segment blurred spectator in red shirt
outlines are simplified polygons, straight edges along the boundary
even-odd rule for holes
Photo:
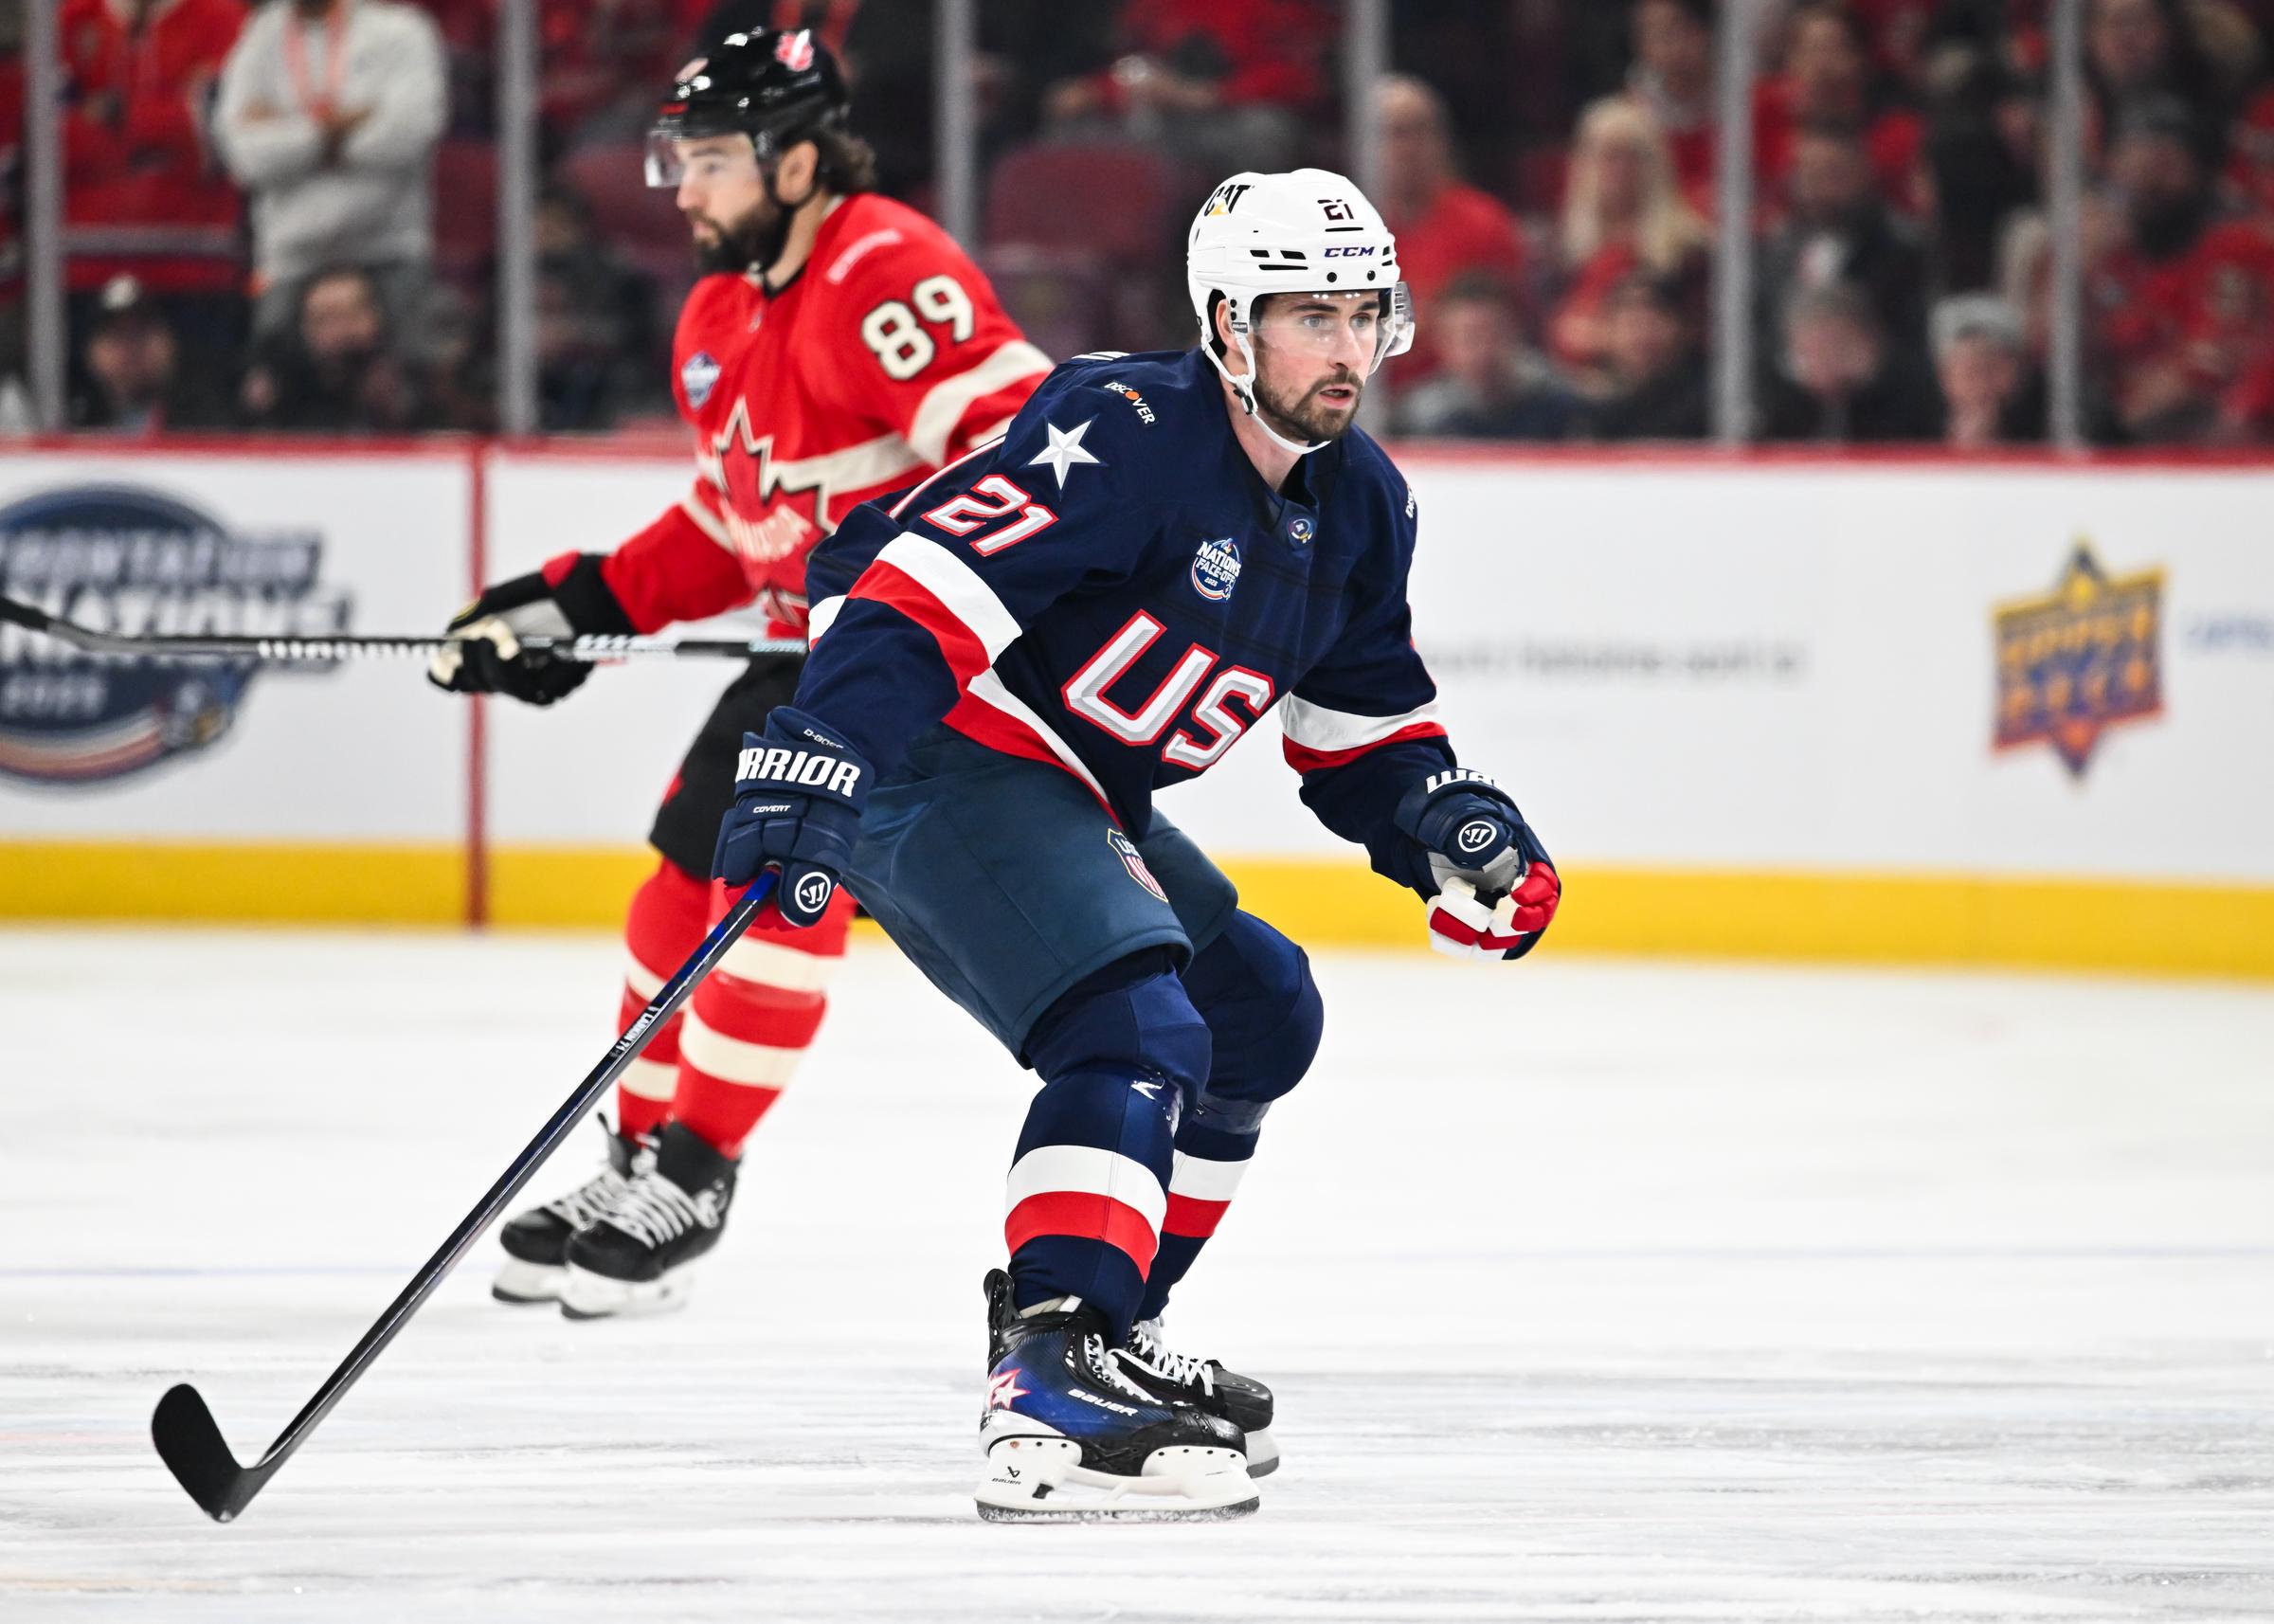
[[[652,123],[658,86],[705,44],[731,31],[723,26],[713,33],[704,25],[708,7],[695,0],[545,0],[537,9],[543,69],[540,79],[540,114],[549,135],[566,147],[588,138],[637,137]],[[770,18],[751,17],[749,26],[771,26]]]
[[[211,91],[246,16],[242,0],[62,0],[58,21],[66,83],[64,208],[67,241],[66,280],[81,321],[92,316],[96,297],[114,279],[126,274],[167,303],[171,320],[185,329],[195,347],[216,357],[240,343],[244,274],[240,240],[241,194],[208,143],[206,123]]]
[[[1781,75],[1760,86],[1756,99],[1756,164],[1765,182],[1780,185],[1791,168],[1800,129],[1842,125],[1855,130],[1866,148],[1879,194],[1906,211],[1916,211],[1914,177],[1923,133],[1921,118],[1904,109],[1880,109],[1874,105],[1871,44],[1855,16],[1836,4],[1811,3],[1798,9],[1790,23]]]
[[[1934,386],[1916,360],[1888,343],[1869,297],[1859,288],[1834,284],[1799,290],[1785,313],[1779,367],[1764,393],[1763,437],[1769,441],[1841,443],[1931,442],[1940,437],[1940,412]]]
[[[226,404],[207,384],[210,371],[186,363],[168,315],[133,276],[121,274],[97,295],[83,351],[81,380],[72,396],[69,414],[71,425],[150,439],[165,432],[220,428],[228,425]]]
[[[1425,437],[1550,441],[1565,439],[1578,419],[1580,403],[1524,344],[1516,305],[1507,288],[1493,278],[1470,275],[1442,291],[1435,307],[1441,366],[1434,377],[1398,397],[1399,433]]]
[[[1415,297],[1418,316],[1415,355],[1401,363],[1402,376],[1417,377],[1435,366],[1434,302],[1457,277],[1482,275],[1497,280],[1516,301],[1515,314],[1521,325],[1525,315],[1520,298],[1528,252],[1514,213],[1495,198],[1459,179],[1447,108],[1435,91],[1417,79],[1395,75],[1377,87],[1377,108],[1381,144],[1381,208],[1397,240],[1399,267]]]
[[[2220,218],[2211,179],[2216,171],[2216,139],[2192,111],[2175,99],[2161,98],[2136,103],[2117,128],[2107,170],[2121,213],[2122,237],[2096,268],[2092,279],[2093,335],[2109,372],[2116,411],[2125,433],[2138,440],[2166,442],[2199,441],[2221,433],[2221,421],[2236,413],[2229,396],[2245,388],[2274,352],[2274,234],[2262,220]]]
[[[1629,81],[1629,92],[1650,113],[1669,141],[1675,171],[1688,200],[1702,214],[1710,212],[1715,176],[1715,57],[1713,0],[1638,0],[1632,13],[1633,63]]]
[[[1328,50],[1340,38],[1339,9],[1321,0],[1149,0],[1127,8],[1121,18],[1123,52],[1104,73],[1061,81],[1045,97],[1046,115],[1055,134],[1079,135],[1105,130],[1159,145],[1215,178],[1243,170],[1272,171],[1291,167],[1307,122],[1327,111]]]
[[[1582,115],[1574,145],[1561,233],[1563,266],[1569,280],[1549,325],[1549,352],[1590,393],[1601,387],[1607,346],[1604,311],[1611,291],[1639,268],[1681,286],[1686,308],[1702,309],[1707,266],[1708,228],[1682,197],[1665,136],[1639,104],[1622,95],[1598,100]]]
[[[2232,134],[2232,157],[2227,177],[2245,206],[2259,212],[2274,212],[2274,85],[2259,93],[2235,122]]]
[[[1895,345],[1923,351],[1928,258],[1917,232],[1894,215],[1873,186],[1870,159],[1862,139],[1842,125],[1798,131],[1793,142],[1787,176],[1787,222],[1762,244],[1759,272],[1764,313],[1771,326],[1798,291],[1842,284],[1857,286],[1871,299],[1880,326]]]

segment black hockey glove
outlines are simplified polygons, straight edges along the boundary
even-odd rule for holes
[[[1553,918],[1560,902],[1561,883],[1550,859],[1511,798],[1485,776],[1463,768],[1432,774],[1403,796],[1392,819],[1401,839],[1392,846],[1392,877],[1412,887],[1429,902],[1427,924],[1433,947],[1458,958],[1516,959],[1528,952]]]
[[[427,678],[438,687],[457,693],[501,693],[535,706],[551,705],[581,685],[590,674],[590,664],[520,647],[522,636],[566,639],[583,635],[632,635],[635,628],[602,575],[602,555],[568,553],[552,559],[539,571],[492,586],[448,623],[451,644],[432,657]]]
[[[786,706],[771,712],[764,733],[746,733],[738,761],[734,805],[724,817],[713,857],[713,875],[733,888],[748,886],[766,867],[779,865],[783,874],[776,903],[786,923],[804,928],[821,920],[849,862],[873,774],[866,761],[813,718]]]

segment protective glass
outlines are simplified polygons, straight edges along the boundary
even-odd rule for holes
[[[752,138],[718,136],[686,137],[663,127],[650,130],[645,145],[644,172],[648,187],[677,189],[691,174],[699,180],[725,180],[756,174],[759,158],[758,146]]]

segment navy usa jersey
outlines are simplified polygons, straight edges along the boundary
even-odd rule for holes
[[[1302,460],[1281,493],[1267,486],[1236,442],[1217,373],[1199,351],[1075,360],[1056,369],[996,442],[979,448],[911,492],[857,508],[808,561],[813,650],[795,701],[887,772],[920,731],[938,721],[995,749],[1056,765],[1079,778],[1132,836],[1147,832],[1152,791],[1204,772],[1275,705],[1306,801],[1337,834],[1370,844],[1386,837],[1389,815],[1407,787],[1453,763],[1431,679],[1411,641],[1406,586],[1417,523],[1412,493],[1382,449],[1359,430]]]

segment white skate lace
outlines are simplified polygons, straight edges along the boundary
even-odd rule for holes
[[[1133,1328],[1130,1346],[1120,1351],[1124,1357],[1168,1380],[1182,1385],[1199,1385],[1204,1394],[1214,1396],[1215,1380],[1211,1361],[1170,1351],[1146,1326]]]
[[[660,1247],[695,1225],[712,1223],[715,1203],[707,1190],[701,1197],[693,1196],[667,1178],[651,1172],[631,1182],[620,1203],[606,1215],[608,1223],[652,1248]]]
[[[558,1215],[572,1229],[581,1228],[608,1214],[629,1186],[627,1182],[611,1164],[584,1184],[547,1204],[549,1210]]]
[[[1148,1401],[1157,1402],[1153,1395],[1142,1388],[1122,1372],[1117,1358],[1106,1347],[1102,1337],[1092,1334],[1085,1337],[1084,1349],[1086,1362],[1109,1383],[1127,1395]]]

